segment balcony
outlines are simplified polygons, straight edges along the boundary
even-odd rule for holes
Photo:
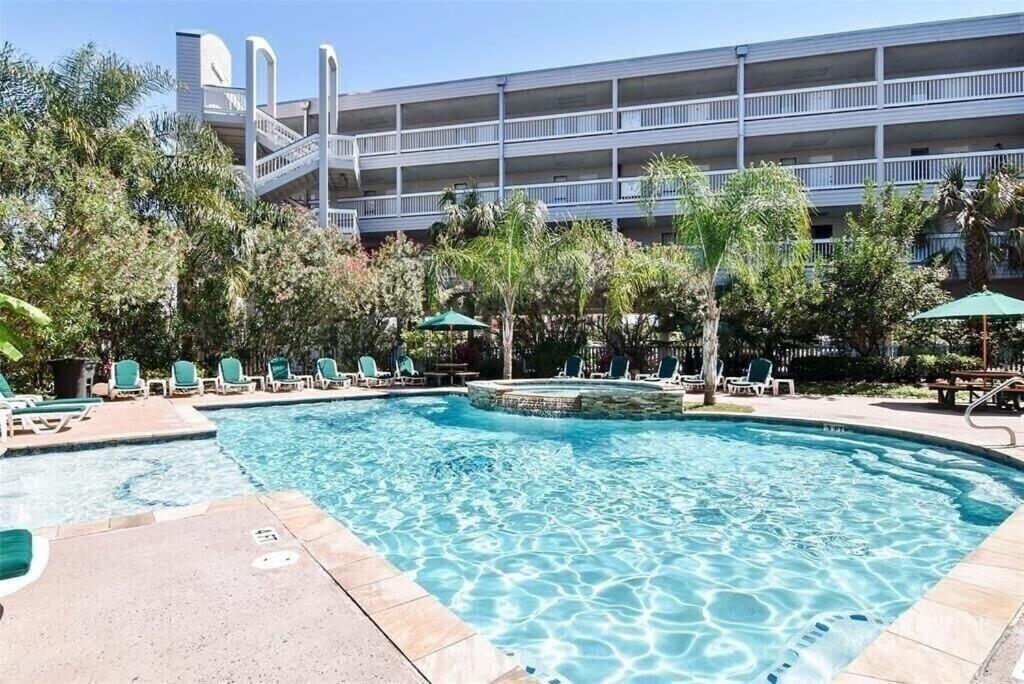
[[[1002,165],[1024,166],[1024,149],[1006,150],[920,156],[885,159],[885,180],[896,184],[933,183],[942,181],[947,169],[956,164],[962,165],[967,178],[976,179],[993,168]]]
[[[203,109],[207,112],[243,116],[246,110],[246,92],[244,88],[239,88],[215,86],[203,86]]]
[[[507,190],[509,194],[518,191],[524,192],[529,199],[541,202],[549,206],[583,205],[609,203],[613,201],[613,181],[608,178],[598,180],[574,181],[569,182],[537,184],[510,186]]]
[[[686,126],[737,121],[737,96],[727,96],[697,100],[671,102],[619,108],[619,131],[627,131]]]
[[[402,196],[401,200],[402,216],[433,215],[441,213],[440,206],[443,191],[430,192],[406,194]],[[493,202],[498,200],[499,193],[497,188],[478,188],[476,192],[480,202]],[[468,191],[461,191],[456,193],[460,200]]]
[[[338,204],[340,208],[353,211],[359,218],[380,218],[397,216],[397,211],[399,198],[393,194],[389,196],[375,196],[340,200]]]
[[[349,236],[356,240],[359,240],[358,222],[356,212],[349,210],[329,208],[328,211],[328,226],[338,231],[343,235]]]
[[[397,134],[394,132],[385,132],[383,133],[362,134],[355,136],[357,143],[360,156],[368,156],[384,154],[391,154],[397,151]]]
[[[499,121],[489,121],[487,122],[464,124],[407,130],[403,130],[401,134],[401,152],[407,152],[492,144],[497,143],[499,136]]]
[[[745,96],[745,118],[750,119],[760,119],[830,112],[852,111],[862,109],[870,109],[876,107],[876,82],[869,82],[749,94]]]
[[[620,178],[619,185],[619,199],[635,201],[640,199],[642,179],[641,177]],[[711,171],[704,173],[712,190],[717,190],[722,187],[729,176],[735,173],[734,168],[729,170]],[[662,189],[661,196],[664,199],[673,199],[677,197],[677,193],[667,187]]]
[[[613,132],[614,110],[606,109],[604,110],[548,116],[525,117],[505,120],[505,141],[510,142],[591,135]]]
[[[1014,68],[987,70],[944,75],[886,80],[884,86],[886,106],[903,106],[969,100],[975,100],[1024,95],[1024,68]]]

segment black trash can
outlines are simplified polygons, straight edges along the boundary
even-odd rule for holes
[[[57,398],[80,398],[89,396],[97,361],[93,359],[78,357],[67,357],[58,359],[53,359],[48,362],[54,378],[54,393]]]

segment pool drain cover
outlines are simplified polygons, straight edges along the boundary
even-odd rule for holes
[[[255,559],[252,564],[253,568],[267,570],[280,568],[295,564],[299,559],[299,554],[295,551],[287,550],[268,553],[260,556]]]
[[[259,528],[251,530],[250,533],[255,543],[261,545],[275,542],[281,540],[276,530],[270,526],[265,528]]]

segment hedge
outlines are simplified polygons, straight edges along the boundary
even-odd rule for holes
[[[907,383],[930,382],[948,375],[955,371],[981,367],[981,358],[955,354],[939,355],[917,355],[888,358],[874,357],[822,356],[794,358],[789,364],[789,373],[795,380],[810,381],[860,381],[894,383]]]

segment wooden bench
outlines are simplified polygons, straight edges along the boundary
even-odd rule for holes
[[[479,378],[480,372],[464,371],[453,372],[453,376],[459,378],[461,382],[464,386],[470,379],[474,379]]]
[[[944,405],[952,407],[956,405],[956,396],[958,392],[967,392],[969,403],[974,401],[993,389],[996,385],[989,383],[936,381],[927,384],[928,389],[936,391],[938,402]],[[992,400],[993,405],[1002,408],[1012,408],[1018,412],[1021,408],[1020,399],[1024,392],[1024,388],[1012,387],[1000,391]]]

